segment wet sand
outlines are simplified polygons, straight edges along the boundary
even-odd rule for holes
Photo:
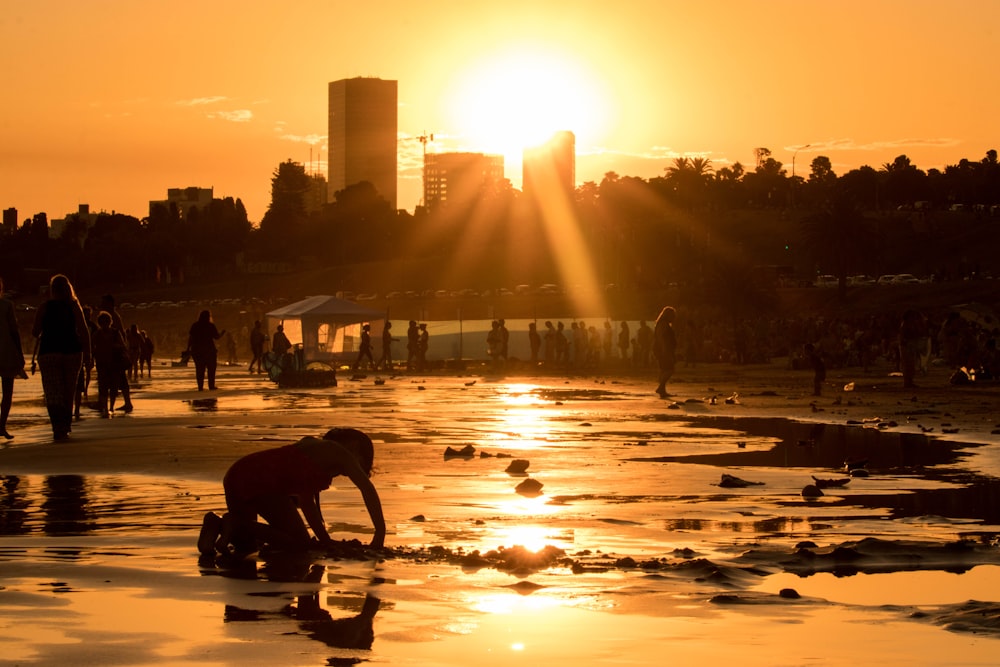
[[[240,368],[221,369],[218,392],[195,392],[192,370],[161,365],[134,390],[135,413],[103,421],[87,409],[68,443],[52,443],[36,377],[17,384],[10,428],[16,436],[0,453],[0,664],[256,664],[569,665],[738,663],[742,665],[859,664],[995,664],[1000,642],[1000,478],[998,386],[948,387],[946,369],[932,368],[917,390],[904,390],[886,367],[863,374],[831,370],[824,397],[812,397],[810,373],[788,371],[780,360],[767,366],[680,368],[668,401],[654,395],[652,374],[591,373],[574,377],[472,368],[462,375],[343,374],[336,389],[285,390]],[[335,425],[359,426],[376,440],[376,477],[389,527],[388,549],[378,555],[351,545],[369,540],[370,527],[358,492],[338,480],[323,496],[324,514],[343,549],[297,557],[268,555],[234,568],[199,561],[195,543],[203,512],[224,509],[220,478],[230,463],[244,453],[293,441]],[[514,491],[527,478],[543,484],[536,498]],[[815,479],[833,483],[815,498],[801,494]],[[529,461],[525,473],[506,472],[514,459]],[[843,469],[866,461],[866,476]],[[722,486],[723,474],[747,484]],[[472,445],[472,456],[445,456]]]

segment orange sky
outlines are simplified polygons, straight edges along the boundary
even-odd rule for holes
[[[214,187],[216,197],[241,197],[256,222],[268,206],[271,174],[282,160],[314,161],[326,171],[327,82],[358,75],[399,80],[399,206],[412,211],[420,196],[420,133],[433,132],[438,140],[427,149],[507,151],[507,177],[520,187],[519,137],[532,138],[566,117],[564,128],[577,132],[577,181],[598,180],[608,171],[646,178],[658,175],[679,155],[704,156],[717,168],[737,161],[753,166],[753,148],[764,145],[790,170],[795,147],[812,144],[796,156],[796,172],[802,176],[817,153],[829,156],[838,175],[865,163],[877,167],[904,153],[923,170],[981,157],[999,145],[996,120],[1000,90],[996,68],[1000,3],[987,0],[950,3],[922,0],[816,2],[784,0],[749,2],[508,0],[504,2],[383,0],[370,3],[312,0],[290,2],[157,0],[10,0],[0,14],[0,208],[17,207],[20,221],[41,210],[58,219],[86,202],[93,211],[113,210],[144,218],[150,199],[163,199],[169,187]]]

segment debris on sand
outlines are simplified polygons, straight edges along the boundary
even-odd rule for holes
[[[455,449],[449,446],[445,449],[444,456],[445,459],[454,458],[470,458],[474,456],[476,451],[475,447],[470,444],[467,444],[460,449]]]
[[[808,499],[814,499],[825,495],[821,489],[817,485],[809,484],[802,488],[801,494],[803,498]]]
[[[763,482],[758,482],[748,481],[729,474],[723,473],[718,486],[725,488],[743,488],[756,485],[763,485]]]
[[[527,497],[536,497],[540,495],[543,484],[534,479],[528,478],[521,482],[515,487],[515,491],[520,495]]]
[[[514,459],[509,464],[505,470],[509,474],[515,475],[518,474],[525,474],[530,464],[529,460],[519,459]]]
[[[819,478],[812,476],[816,486],[820,489],[839,487],[843,487],[851,481],[851,478]]]

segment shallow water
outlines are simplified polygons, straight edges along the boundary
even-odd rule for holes
[[[649,383],[597,379],[384,376],[344,377],[337,388],[285,391],[240,369],[222,369],[217,393],[193,392],[192,370],[158,367],[135,391],[136,413],[110,420],[87,418],[74,427],[73,442],[109,442],[102,472],[48,474],[0,469],[0,664],[351,664],[355,661],[421,665],[509,664],[661,664],[667,654],[675,665],[737,659],[742,664],[842,664],[905,660],[913,664],[995,664],[998,635],[945,630],[926,616],[942,605],[1000,600],[1000,577],[996,563],[897,563],[879,574],[818,572],[807,577],[783,570],[773,558],[765,568],[737,564],[742,553],[763,548],[790,555],[803,539],[823,547],[868,537],[939,544],[966,537],[988,545],[1000,529],[1000,486],[979,452],[985,450],[902,430],[804,423],[749,417],[736,419],[714,415],[710,403],[683,403],[675,410],[649,393]],[[220,478],[229,462],[250,448],[274,446],[334,425],[360,425],[376,439],[376,483],[382,496],[394,553],[380,562],[341,560],[317,554],[299,559],[273,557],[232,569],[198,563],[194,545],[203,512],[223,509]],[[430,557],[434,547],[465,553],[516,546],[534,550],[552,544],[582,567],[574,574],[566,564],[513,573],[489,566],[465,567]],[[15,448],[40,448],[60,468],[33,380],[18,386]],[[367,540],[368,520],[356,491],[338,481],[322,498],[334,537]],[[809,502],[800,493],[814,478],[844,478],[843,462],[865,459],[870,473]],[[144,468],[124,460],[161,440],[178,443],[172,459]],[[512,457],[530,461],[527,476],[545,484],[538,498],[522,497],[513,488],[526,477],[504,472]],[[723,472],[756,484],[741,488],[719,487]],[[445,448],[476,447],[476,456],[445,458]],[[657,559],[662,569],[629,567],[625,560]],[[792,602],[776,595],[793,587],[804,597]],[[740,604],[726,604],[720,594],[740,596]]]

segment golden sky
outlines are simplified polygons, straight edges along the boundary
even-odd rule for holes
[[[752,167],[754,147],[766,147],[789,169],[797,146],[796,173],[805,175],[814,156],[829,156],[838,175],[866,163],[877,168],[904,153],[922,170],[982,158],[989,149],[1000,148],[996,122],[1000,90],[996,68],[1000,3],[993,0],[840,0],[726,0],[699,2],[660,0],[350,1],[6,0],[0,13],[0,208],[17,207],[20,221],[41,210],[58,219],[86,202],[92,209],[146,216],[149,200],[164,198],[168,187],[213,187],[217,197],[241,197],[254,222],[267,210],[271,173],[288,158],[326,171],[327,82],[359,75],[399,80],[399,206],[412,211],[420,197],[420,134],[435,133],[428,151],[477,150],[507,154],[507,176],[520,188],[520,145],[557,128],[577,133],[577,182],[599,181],[607,171],[646,178],[658,175],[678,156],[706,156],[716,168],[739,161]]]

